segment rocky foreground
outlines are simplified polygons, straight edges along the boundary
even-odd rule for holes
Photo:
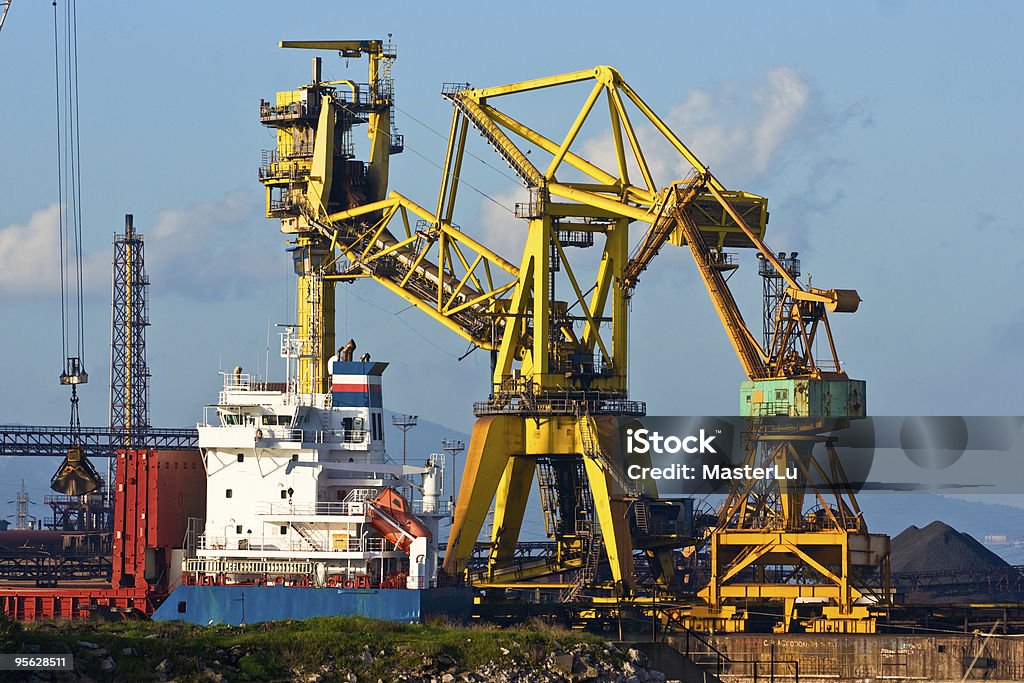
[[[464,627],[443,624],[407,625],[356,618],[332,618],[237,627],[196,627],[180,624],[129,622],[117,624],[57,623],[29,625],[9,635],[1,651],[46,654],[73,653],[75,671],[0,675],[0,680],[61,681],[212,681],[216,683],[239,681],[264,681],[422,683],[494,682],[505,683],[593,682],[598,683],[661,683],[666,675],[649,667],[646,655],[637,649],[620,647],[596,637],[534,623],[522,628]]]

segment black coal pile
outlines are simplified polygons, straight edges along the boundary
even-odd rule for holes
[[[969,535],[961,532],[940,521],[935,521],[923,528],[910,526],[891,540],[891,570],[894,574],[928,572],[982,571],[989,569],[1004,569],[1010,565]]]
[[[912,525],[891,540],[891,571],[894,585],[909,603],[976,601],[980,599],[997,600],[1017,600],[1024,597],[1024,574],[970,536],[936,520],[922,529]]]

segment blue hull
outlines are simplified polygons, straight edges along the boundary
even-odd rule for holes
[[[472,592],[464,588],[443,588],[419,590],[383,589],[309,588],[252,586],[178,586],[152,615],[153,620],[180,621],[203,625],[222,624],[238,625],[244,623],[291,619],[302,619],[319,616],[350,616],[355,615],[384,620],[404,622],[420,622],[429,616],[442,614],[456,618],[468,617],[472,607]]]

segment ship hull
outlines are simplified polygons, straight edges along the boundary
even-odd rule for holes
[[[180,621],[203,625],[223,624],[236,625],[291,619],[303,619],[321,616],[357,616],[408,623],[421,622],[431,616],[442,615],[456,619],[469,618],[472,606],[472,592],[466,588],[394,589],[305,588],[276,586],[200,586],[187,585],[177,587],[152,615],[153,620]]]

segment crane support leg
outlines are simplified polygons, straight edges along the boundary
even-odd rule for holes
[[[450,575],[461,575],[465,569],[496,492],[512,453],[522,453],[524,440],[524,420],[515,416],[498,415],[481,417],[475,423],[468,450],[463,477],[450,536],[450,542],[444,560],[443,569]]]
[[[514,457],[509,457],[498,486],[494,514],[492,537],[491,566],[512,560],[517,543],[536,468],[536,461],[531,457]]]
[[[628,520],[629,503],[624,497],[624,492],[611,473],[607,471],[605,464],[592,457],[584,456],[584,463],[593,498],[595,510],[616,589],[622,596],[632,593],[634,583],[631,534]]]

